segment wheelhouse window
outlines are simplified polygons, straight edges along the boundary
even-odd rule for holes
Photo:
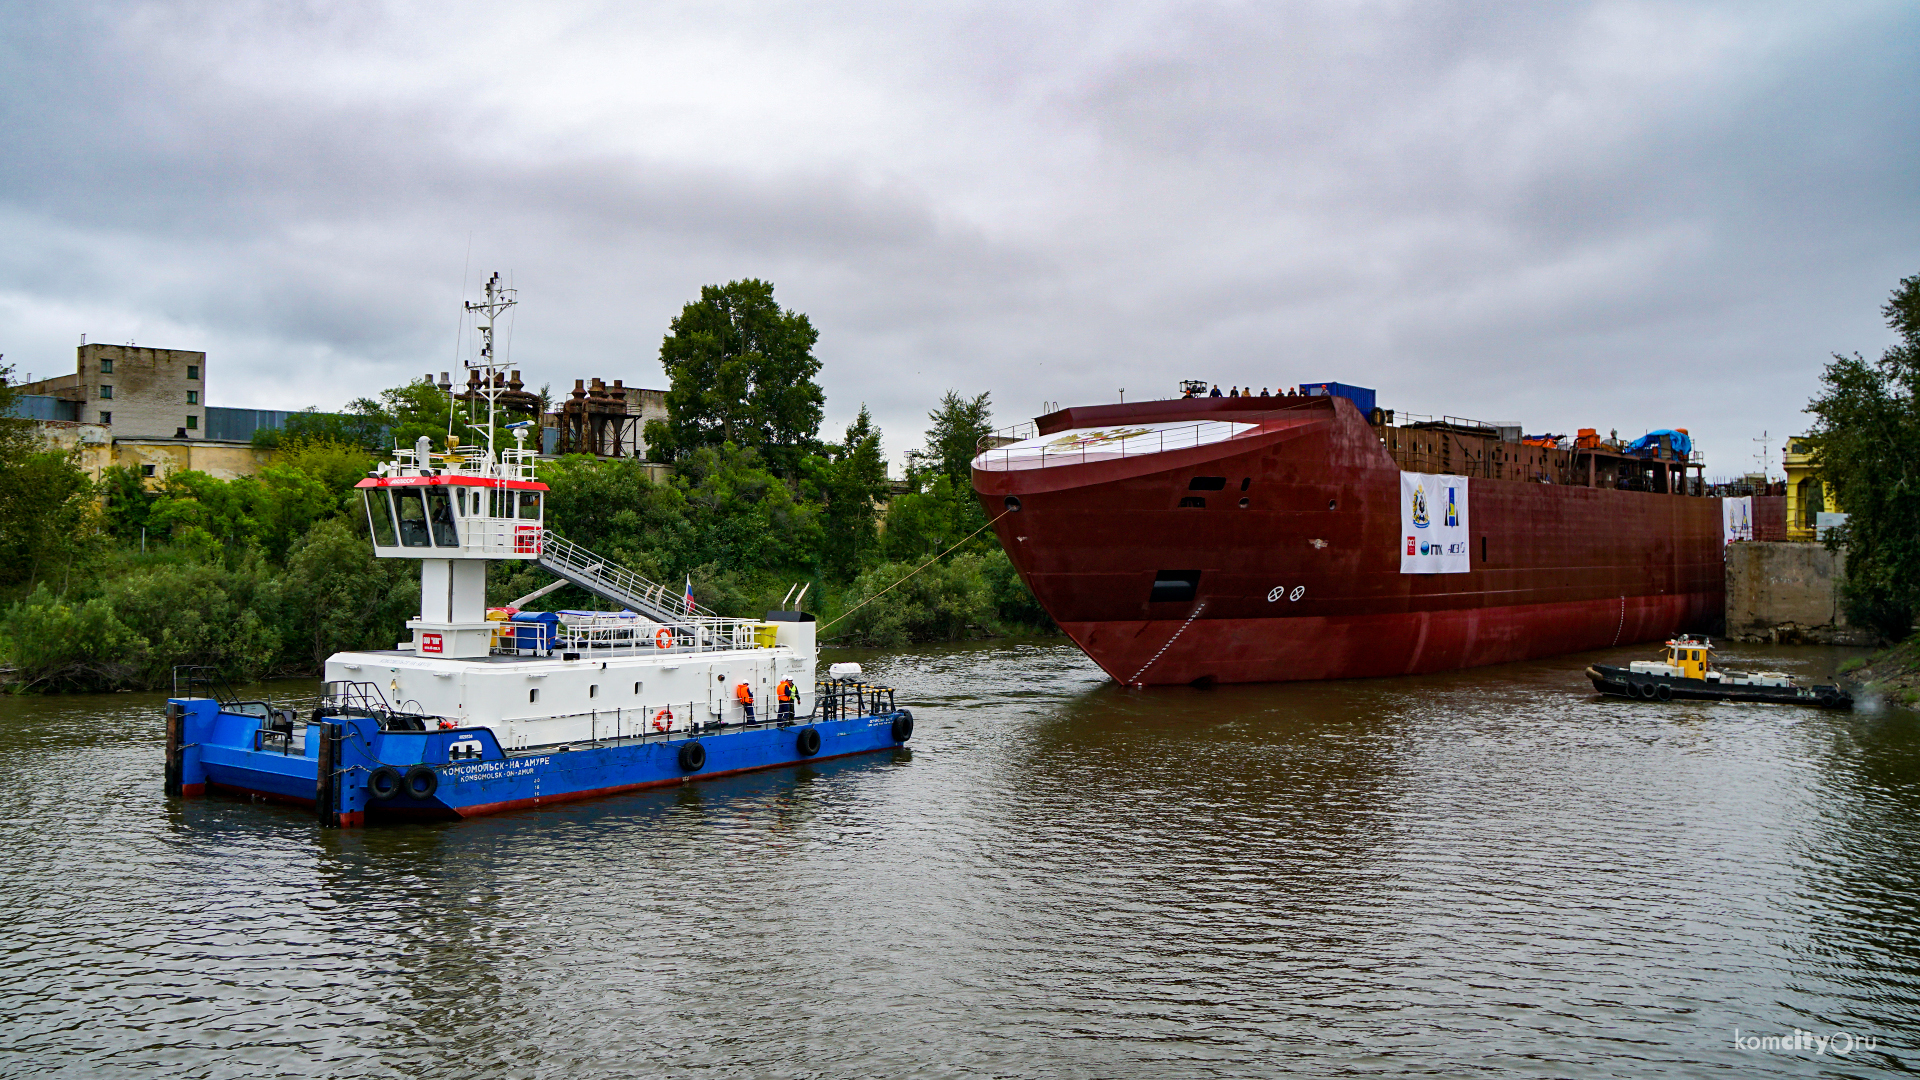
[[[398,545],[397,534],[393,519],[393,512],[387,489],[379,488],[362,490],[363,500],[366,505],[375,546],[390,547]]]
[[[433,542],[434,546],[451,548],[459,546],[457,529],[453,518],[452,501],[448,490],[442,486],[427,489],[426,497]]]
[[[419,488],[400,488],[393,491],[400,543],[404,546],[417,548],[432,546],[428,534],[426,509],[423,493]]]
[[[519,493],[519,510],[518,517],[523,520],[538,521],[541,517],[541,493],[533,491],[523,491]]]

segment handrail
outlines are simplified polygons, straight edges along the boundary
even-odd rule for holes
[[[1238,429],[1257,426],[1257,422],[1223,419],[1208,419],[1190,423],[1163,425],[1159,422],[1132,424],[1122,422],[1091,429],[1068,429],[1055,442],[1072,443],[1074,430],[1090,430],[1131,433],[1102,437],[1074,445],[1046,444],[1014,450],[1006,445],[997,445],[978,451],[972,466],[985,471],[1009,471],[1015,469],[1033,469],[1098,460],[1144,456],[1222,442],[1240,433]],[[999,437],[990,435],[982,444]]]

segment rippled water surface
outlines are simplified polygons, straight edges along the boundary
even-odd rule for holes
[[[325,831],[299,810],[219,797],[178,803],[162,798],[159,694],[0,700],[0,1075],[493,1077],[635,1075],[1117,1077],[1422,1074],[1440,1076],[1800,1076],[1904,1072],[1920,1043],[1920,724],[1905,710],[1833,714],[1774,706],[1600,702],[1578,675],[1584,662],[1645,656],[1647,647],[1418,679],[1137,692],[1116,688],[1070,645],[967,646],[858,658],[899,688],[919,720],[910,750],[460,823]],[[1724,659],[1822,676],[1846,655],[1833,650],[1730,646]],[[1800,1032],[1878,1039],[1878,1048],[1774,1049],[1735,1041]],[[274,696],[310,702],[314,684],[284,683]]]

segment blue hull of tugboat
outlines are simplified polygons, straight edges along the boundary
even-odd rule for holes
[[[489,728],[386,732],[373,718],[352,717],[307,725],[303,752],[281,750],[291,740],[277,740],[261,717],[223,712],[211,698],[169,699],[167,783],[169,793],[192,797],[212,788],[314,807],[324,824],[354,826],[382,820],[469,817],[895,748],[912,735],[912,716],[904,710],[880,715],[781,726],[772,724],[601,741],[577,747],[503,752]],[[417,799],[404,790],[382,800],[369,789],[369,778],[384,765],[405,776],[421,768],[432,773],[433,794]],[[705,759],[693,769],[683,768],[684,750],[697,741]],[[818,750],[802,754],[808,731],[818,732]]]

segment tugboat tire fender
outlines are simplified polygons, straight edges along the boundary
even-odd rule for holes
[[[389,765],[379,765],[368,774],[367,787],[369,797],[376,801],[386,801],[398,795],[405,781],[399,769]]]
[[[821,747],[821,737],[817,728],[811,727],[804,727],[798,732],[796,742],[796,750],[802,757],[810,757],[818,753]]]
[[[678,752],[678,763],[681,769],[686,772],[697,772],[705,767],[707,756],[704,746],[697,740],[690,740],[683,744]]]
[[[904,743],[911,738],[914,728],[914,721],[910,711],[902,709],[898,711],[892,725],[892,733],[895,743]]]
[[[1663,682],[1655,685],[1654,690],[1655,696],[1662,701],[1666,701],[1671,699],[1671,686],[1667,683]]]
[[[438,780],[437,771],[423,764],[414,766],[406,772],[403,782],[404,791],[411,799],[424,800],[432,797],[437,790]]]

